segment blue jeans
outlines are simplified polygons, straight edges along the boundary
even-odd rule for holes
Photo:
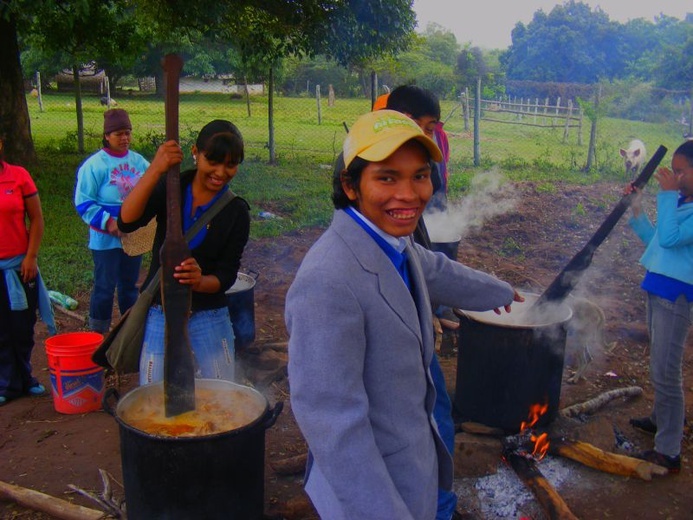
[[[655,448],[657,452],[669,456],[680,455],[685,412],[682,370],[683,353],[693,311],[693,303],[687,301],[684,296],[679,296],[675,303],[647,292],[647,323],[650,339],[650,376],[655,392],[654,406],[651,416],[652,421],[658,426],[655,438]]]
[[[139,275],[142,260],[142,256],[130,257],[120,248],[105,250],[91,250],[94,264],[94,285],[90,299],[89,328],[95,332],[106,333],[110,329],[114,296],[117,287],[118,303],[119,309],[122,314],[132,306],[138,297],[138,289],[136,285]]]
[[[436,355],[434,353],[430,367],[431,374],[436,391],[436,401],[434,407],[433,416],[436,421],[440,435],[446,447],[452,456],[454,453],[454,447],[455,431],[454,422],[451,415],[452,409],[451,402],[446,387],[443,373]],[[438,488],[438,507],[436,516],[436,520],[450,520],[457,504],[457,497],[454,491],[450,491]]]
[[[196,378],[221,379],[231,381],[235,381],[234,335],[227,307],[195,312],[189,318],[188,328],[190,341],[194,357]],[[151,307],[148,314],[140,360],[139,380],[141,385],[162,381],[164,366],[164,349],[165,317],[161,306],[156,305]]]

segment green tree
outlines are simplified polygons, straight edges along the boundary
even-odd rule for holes
[[[593,83],[602,78],[608,79],[614,76],[613,65],[617,49],[617,24],[609,20],[608,15],[598,8],[593,11],[586,3],[570,0],[564,4],[555,6],[548,15],[541,10],[537,11],[529,24],[517,23],[512,32],[512,44],[508,49],[504,57],[504,64],[509,79],[543,81]]]
[[[147,28],[152,51],[166,50],[167,42],[180,41],[185,37],[194,42],[198,35],[214,35],[218,40],[235,43],[245,65],[267,65],[270,77],[281,56],[296,54],[316,55],[320,53],[345,65],[362,62],[385,54],[394,54],[408,47],[416,22],[412,6],[413,0],[296,0],[290,2],[267,0],[103,0],[4,0],[0,4],[3,52],[9,52],[8,59],[0,62],[0,87],[10,94],[0,97],[0,132],[11,133],[19,142],[16,147],[31,152],[22,154],[27,158],[33,158],[26,101],[22,95],[21,69],[17,49],[18,29],[33,28],[29,34],[48,49],[59,40],[73,61],[73,69],[98,57],[105,41],[118,41],[118,34],[107,35],[115,26],[98,23],[104,17],[115,16],[115,21],[136,9],[139,22]],[[4,118],[12,115],[11,124]]]

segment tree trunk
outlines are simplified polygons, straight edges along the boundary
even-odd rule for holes
[[[36,163],[36,155],[31,134],[29,113],[24,92],[22,71],[20,63],[15,17],[6,13],[0,7],[0,135],[4,140],[4,157],[7,162],[30,166]]]
[[[82,105],[81,89],[79,73],[79,68],[77,65],[73,65],[73,80],[75,95],[77,126],[78,147],[78,151],[80,154],[84,153],[84,127]]]

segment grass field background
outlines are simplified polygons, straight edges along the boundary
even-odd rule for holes
[[[328,224],[332,211],[330,199],[332,164],[340,149],[348,126],[371,107],[369,99],[340,99],[330,108],[323,99],[319,111],[316,99],[275,97],[274,130],[277,163],[269,166],[267,97],[252,97],[249,107],[243,99],[233,99],[223,94],[182,94],[180,106],[180,139],[184,150],[189,151],[200,128],[212,119],[229,119],[241,129],[246,145],[246,159],[232,183],[233,190],[250,202],[252,216],[251,237],[276,236],[301,227]],[[581,146],[574,128],[564,143],[562,127],[542,128],[512,124],[480,122],[481,166],[473,167],[474,138],[471,130],[466,129],[459,105],[453,101],[442,101],[441,108],[451,145],[450,176],[450,195],[452,199],[464,197],[474,177],[492,170],[508,181],[535,181],[550,189],[556,182],[581,183],[626,181],[619,150],[635,137],[644,140],[650,154],[661,144],[670,149],[662,164],[669,164],[671,151],[683,140],[676,124],[659,124],[603,118],[599,121],[594,164],[590,172],[583,171],[587,158],[590,123],[585,117]],[[30,170],[39,187],[46,224],[46,230],[40,253],[40,267],[49,287],[70,294],[90,291],[92,262],[87,245],[87,226],[77,217],[72,200],[76,169],[83,160],[100,147],[104,107],[94,95],[83,98],[85,154],[77,153],[77,125],[74,97],[70,94],[43,95],[43,111],[39,108],[37,98],[28,97],[32,134],[40,162]],[[153,96],[132,95],[118,98],[118,107],[128,110],[133,124],[133,148],[150,159],[164,136],[164,102]],[[270,212],[279,218],[260,218],[260,212]],[[192,166],[189,153],[183,167]]]

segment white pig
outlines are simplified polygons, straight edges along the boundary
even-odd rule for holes
[[[629,144],[627,149],[620,149],[620,154],[624,159],[624,163],[627,177],[628,175],[635,177],[644,163],[645,159],[646,151],[644,143],[640,140],[634,139]]]

